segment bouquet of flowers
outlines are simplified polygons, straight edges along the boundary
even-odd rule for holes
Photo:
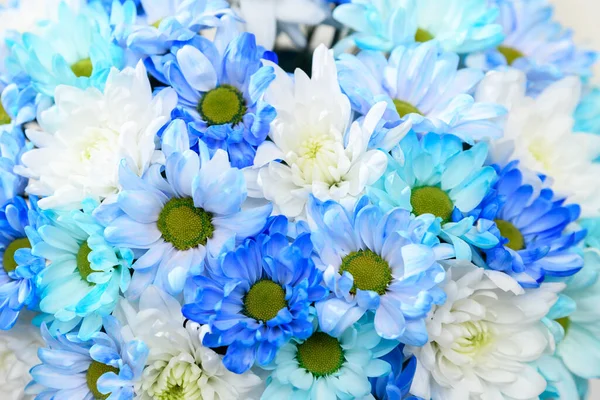
[[[7,0],[0,5],[0,375],[1,399],[76,400],[350,400],[511,400],[587,398],[588,380],[600,376],[600,91],[589,82],[597,53],[576,48],[570,31],[558,25],[546,0],[91,0]]]

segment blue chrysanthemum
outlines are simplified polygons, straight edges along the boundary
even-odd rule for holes
[[[7,62],[8,72],[11,76],[21,76],[25,74],[31,81],[32,86],[37,92],[53,98],[56,86],[61,84],[84,88],[92,86],[102,89],[111,67],[121,68],[125,66],[124,50],[114,43],[108,15],[98,2],[83,7],[78,13],[72,9],[63,1],[59,6],[57,22],[49,22],[39,34],[24,33],[20,41],[12,44]]]
[[[258,365],[265,366],[272,362],[279,349],[292,338],[303,340],[310,336],[313,328],[314,310],[312,303],[326,297],[327,291],[322,285],[322,275],[311,258],[313,249],[309,234],[302,234],[290,244],[285,232],[271,232],[271,235],[260,235],[255,239],[249,239],[235,250],[221,255],[208,269],[206,276],[193,277],[197,288],[195,301],[182,307],[184,316],[201,324],[208,324],[212,332],[203,338],[203,344],[210,347],[228,346],[223,362],[228,369],[236,373],[242,373],[249,369],[256,361]]]
[[[372,394],[376,399],[383,400],[419,400],[418,397],[413,396],[409,393],[415,373],[417,364],[417,360],[415,356],[405,357],[403,350],[404,346],[400,345],[383,357],[381,359],[389,363],[391,367],[391,372],[387,375],[371,379],[372,389]]]
[[[504,41],[496,48],[483,53],[475,54],[468,57],[467,64],[481,68],[487,71],[508,65],[524,71],[528,78],[528,91],[533,94],[538,93],[551,83],[566,76],[577,75],[586,78],[592,75],[591,67],[597,59],[597,53],[578,49],[574,43],[571,31],[564,28],[553,19],[552,5],[546,0],[513,1],[505,0],[492,0],[500,9],[498,23],[502,25],[505,36]]]
[[[188,275],[201,273],[207,252],[216,258],[224,246],[232,246],[261,231],[273,208],[270,204],[260,207],[241,210],[247,195],[246,183],[242,171],[232,168],[225,152],[219,149],[211,159],[207,148],[201,141],[198,145],[199,154],[189,149],[189,140],[186,125],[182,120],[175,120],[166,129],[163,135],[163,151],[166,157],[165,167],[157,164],[150,166],[143,178],[139,178],[123,164],[120,169],[120,182],[122,189],[115,204],[107,206],[116,209],[117,218],[108,223],[105,234],[108,241],[116,245],[140,250],[139,257],[133,265],[134,271],[132,283],[127,295],[136,298],[149,284],[154,284],[173,295],[181,293]]]
[[[38,356],[42,363],[32,368],[30,372],[34,380],[26,388],[27,393],[36,395],[35,400],[56,399],[130,400],[135,397],[134,384],[140,379],[148,354],[148,347],[142,342],[136,339],[125,343],[120,332],[121,327],[113,316],[107,316],[103,322],[104,332],[96,332],[89,341],[83,341],[73,334],[53,336],[44,323],[41,328],[42,336],[48,347],[39,349]]]
[[[83,202],[83,211],[63,212],[48,210],[42,213],[49,220],[38,229],[40,240],[33,245],[32,253],[49,261],[49,265],[37,275],[37,283],[40,299],[39,309],[52,320],[49,330],[52,332],[67,333],[79,327],[78,335],[83,341],[88,339],[96,332],[102,327],[102,318],[112,313],[121,292],[126,291],[131,279],[129,270],[134,256],[131,250],[112,246],[106,242],[103,235],[104,227],[93,218],[92,213],[98,204],[90,199]]]
[[[436,39],[444,50],[462,54],[486,49],[495,46],[503,40],[502,27],[494,22],[498,14],[498,9],[489,5],[487,0],[386,0],[380,1],[354,0],[350,3],[338,6],[332,14],[335,19],[355,31],[345,42],[354,42],[360,49],[371,50],[389,51],[397,46]],[[342,41],[342,46],[348,45]]]
[[[497,247],[483,250],[485,265],[491,269],[503,271],[512,276],[524,287],[537,287],[547,276],[559,278],[573,275],[583,267],[583,259],[574,247],[585,237],[585,230],[567,231],[567,226],[578,219],[580,212],[579,205],[564,205],[564,200],[556,199],[552,190],[547,188],[537,190],[530,184],[524,182],[523,173],[517,168],[518,162],[512,162],[504,168],[496,167],[499,177],[492,190],[472,214],[481,221],[494,221],[496,225],[489,230],[501,240]]]
[[[467,150],[463,150],[463,143],[457,136],[429,134],[420,139],[412,133],[405,137],[397,148],[393,150],[388,162],[388,169],[382,178],[366,190],[373,202],[381,207],[385,212],[397,206],[410,211],[416,215],[427,215],[439,218],[442,224],[440,237],[454,246],[457,258],[471,260],[473,255],[469,245],[473,245],[479,248],[492,248],[498,244],[498,238],[489,231],[494,223],[487,221],[476,221],[475,217],[465,215],[473,210],[487,195],[496,178],[496,172],[492,167],[483,165],[488,154],[487,145],[481,141]]]
[[[21,164],[21,155],[33,146],[26,143],[25,136],[20,126],[10,124],[0,128],[0,205],[12,199],[16,196],[23,195],[27,182],[26,178],[15,173],[15,168]]]
[[[308,339],[296,338],[281,348],[269,369],[273,370],[267,381],[267,386],[260,400],[294,399],[298,400],[327,399],[372,399],[371,393],[372,387],[369,378],[388,376],[391,370],[390,364],[380,358],[397,346],[397,342],[383,339],[376,332],[371,318],[366,316],[338,335],[330,335],[321,331],[316,324]]]
[[[445,295],[437,285],[443,281],[446,272],[436,259],[451,257],[452,253],[451,246],[439,244],[435,227],[428,218],[414,217],[406,210],[395,208],[386,213],[376,206],[370,205],[365,195],[350,213],[334,200],[323,203],[313,197],[309,202],[309,219],[314,226],[313,240],[319,261],[319,268],[324,270],[324,283],[332,292],[328,298],[316,304],[320,327],[325,332],[337,336],[371,310],[375,313],[374,323],[377,334],[386,339],[397,339],[413,345],[423,345],[428,339],[424,319],[433,305],[443,303]]]
[[[254,34],[243,33],[230,43],[224,53],[220,54],[214,44],[206,39],[198,36],[191,41],[172,47],[169,54],[150,58],[146,62],[149,72],[159,80],[173,87],[178,93],[181,116],[189,123],[190,133],[202,139],[212,151],[219,149],[227,150],[232,166],[241,168],[252,165],[257,147],[267,138],[271,121],[275,118],[276,113],[274,108],[263,101],[263,94],[275,76],[273,68],[269,66],[263,66],[261,60],[265,51],[256,45]]]
[[[36,103],[37,91],[30,85],[28,85],[29,80],[25,78],[24,82],[17,80],[8,84],[2,91],[0,106],[0,126],[8,124],[15,126],[20,126],[35,119],[37,110]]]
[[[573,130],[575,132],[582,132],[600,134],[600,88],[594,87],[585,94],[583,96],[574,113],[575,123]]]
[[[45,267],[45,260],[32,254],[31,248],[39,242],[40,238],[36,231],[37,225],[40,218],[36,198],[30,197],[31,210],[23,198],[15,197],[0,208],[0,257],[2,257],[2,267],[0,271],[0,329],[10,329],[16,322],[20,312],[25,307],[36,308],[37,302],[35,283],[37,274]]]
[[[489,103],[476,103],[472,96],[473,89],[484,76],[480,70],[467,68],[459,69],[459,56],[449,52],[440,52],[437,42],[429,42],[420,45],[400,46],[393,49],[388,60],[381,52],[363,51],[357,55],[343,54],[338,62],[338,74],[341,88],[349,98],[353,109],[363,116],[378,102],[385,101],[389,104],[385,117],[389,121],[411,121],[413,130],[419,132],[452,133],[470,142],[484,138],[497,138],[502,136],[502,129],[497,118],[507,113],[503,106]]]

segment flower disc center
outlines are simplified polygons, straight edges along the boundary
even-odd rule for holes
[[[421,43],[427,42],[434,39],[435,38],[433,34],[432,34],[428,31],[424,29],[418,28],[416,33],[415,36],[415,41]]]
[[[102,394],[98,389],[97,384],[98,379],[104,374],[110,372],[114,372],[116,375],[120,371],[116,368],[96,361],[92,361],[90,365],[86,374],[86,379],[88,387],[90,391],[93,395],[95,400],[103,400],[107,399],[110,395],[110,393],[106,394]]]
[[[498,50],[506,59],[509,66],[513,64],[516,60],[521,58],[524,57],[524,54],[515,48],[503,46],[498,46]]]
[[[88,280],[88,276],[96,271],[91,268],[91,264],[88,259],[89,254],[93,251],[85,240],[81,245],[76,256],[77,268],[82,279],[87,282],[90,283]]]
[[[205,121],[210,125],[220,125],[230,123],[234,125],[241,122],[246,111],[245,101],[241,92],[233,86],[227,85],[221,85],[203,95],[198,106],[198,110]]]
[[[414,113],[422,115],[418,108],[417,108],[408,102],[402,100],[396,99],[394,99],[393,102],[396,109],[396,110],[401,118],[409,114]]]
[[[351,274],[354,280],[354,285],[351,292],[355,293],[357,289],[368,291],[373,291],[381,295],[385,294],[388,287],[392,280],[392,273],[388,263],[381,257],[370,250],[361,250],[348,254],[343,260],[340,269],[340,273],[347,272]]]
[[[450,220],[454,207],[454,205],[447,193],[438,187],[424,186],[425,187],[415,188],[411,191],[411,204],[415,215],[431,214],[441,218],[443,222],[447,222]]]
[[[311,337],[297,347],[297,359],[300,367],[310,372],[316,377],[320,377],[333,374],[339,370],[343,364],[344,360],[344,353],[342,347],[337,339],[322,332],[315,332]]]
[[[11,118],[6,111],[2,103],[0,101],[0,125],[5,125],[10,123],[11,122]]]
[[[90,58],[86,58],[81,60],[80,60],[73,64],[71,67],[72,72],[78,77],[89,77],[92,75],[93,67],[92,63]]]
[[[511,249],[516,251],[521,250],[525,248],[525,242],[523,237],[519,229],[515,227],[512,223],[504,220],[497,219],[495,222],[499,230],[502,237],[508,239],[508,243],[505,244],[505,246]]]
[[[568,331],[570,327],[571,323],[570,319],[568,317],[564,317],[556,320],[563,328],[565,334],[565,336]]]
[[[244,297],[244,312],[250,317],[256,320],[266,322],[276,317],[279,311],[288,306],[285,297],[285,292],[281,285],[267,279],[263,279],[255,283]]]
[[[24,237],[15,240],[9,244],[6,248],[4,252],[3,259],[3,267],[7,274],[8,273],[14,271],[18,266],[14,258],[16,251],[23,248],[32,248],[28,238]]]
[[[461,325],[464,333],[463,337],[457,339],[453,349],[458,352],[464,354],[468,354],[474,356],[481,353],[483,351],[494,341],[494,337],[493,333],[486,324],[479,321],[474,322],[467,322]]]
[[[206,244],[208,239],[212,237],[215,228],[212,222],[211,214],[201,208],[195,207],[192,198],[173,198],[166,203],[163,209],[160,213],[157,225],[165,240],[170,243],[179,250],[185,250]]]

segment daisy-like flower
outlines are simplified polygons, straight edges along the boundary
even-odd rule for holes
[[[89,199],[83,202],[83,211],[59,212],[49,210],[42,212],[47,221],[37,229],[40,237],[38,243],[32,243],[32,254],[46,259],[50,264],[38,274],[36,283],[40,298],[39,309],[53,318],[49,330],[53,333],[65,334],[79,326],[78,337],[83,340],[87,340],[102,327],[102,318],[112,313],[120,294],[126,290],[131,280],[129,268],[134,256],[130,249],[113,247],[106,242],[103,235],[104,228],[91,215],[98,203]]]
[[[387,375],[376,378],[371,378],[372,390],[372,394],[375,399],[386,400],[420,400],[409,393],[416,369],[417,361],[415,356],[405,357],[403,353],[404,346],[400,345],[380,359],[389,363],[391,367],[391,372]]]
[[[363,51],[357,55],[343,54],[338,59],[338,74],[341,88],[349,98],[353,109],[362,115],[366,115],[371,108],[379,101],[386,101],[388,105],[386,119],[393,121],[412,121],[412,129],[416,132],[452,133],[469,142],[486,138],[502,137],[502,128],[497,122],[498,118],[506,113],[504,107],[490,103],[476,103],[472,96],[475,87],[484,76],[480,70],[469,68],[458,69],[459,63],[458,55],[448,52],[441,52],[437,42],[432,41],[420,45],[400,46],[393,49],[388,60],[381,52]]]
[[[518,162],[513,162],[501,169],[497,165],[498,179],[490,192],[471,214],[477,218],[495,222],[496,227],[490,229],[499,239],[498,246],[483,251],[485,264],[489,268],[505,272],[510,275],[524,287],[536,287],[548,277],[562,278],[574,275],[583,267],[583,260],[576,247],[585,235],[586,231],[569,229],[569,225],[578,219],[581,210],[577,204],[565,205],[564,201],[555,198],[553,191],[548,188],[539,189],[543,183],[535,185],[529,184],[523,174],[517,167]]]
[[[451,135],[428,134],[420,139],[412,133],[403,139],[398,147],[394,149],[389,157],[388,168],[384,176],[367,190],[373,202],[381,207],[384,212],[396,207],[405,209],[418,216],[428,214],[440,219],[442,226],[440,237],[454,245],[457,258],[471,260],[473,255],[469,245],[485,249],[495,247],[499,240],[489,231],[493,225],[491,221],[475,221],[474,217],[464,215],[476,207],[487,194],[496,178],[496,172],[492,167],[483,165],[488,153],[485,142],[478,143],[468,150],[463,150],[463,143],[458,137]]]
[[[416,42],[424,42],[434,39],[438,41],[444,50],[462,54],[486,49],[497,45],[503,40],[502,27],[495,22],[499,8],[489,5],[487,0],[386,0],[373,2],[368,0],[354,0],[350,3],[340,5],[333,11],[333,18],[357,32],[349,37],[360,49],[388,51],[399,45],[404,45]]]
[[[5,400],[19,400],[30,399],[30,396],[25,395],[24,390],[30,380],[29,370],[35,365],[39,363],[37,355],[37,351],[39,347],[43,346],[43,341],[38,327],[32,324],[32,319],[35,314],[28,312],[23,312],[17,323],[10,331],[4,332],[0,336],[0,359],[3,361],[0,364],[0,385],[2,385],[2,395]]]
[[[190,128],[190,133],[204,141],[211,150],[223,149],[228,152],[232,166],[242,168],[252,165],[257,146],[264,142],[269,132],[269,125],[275,116],[275,109],[263,100],[263,94],[275,76],[272,67],[262,65],[261,59],[265,50],[256,46],[254,35],[247,33],[242,33],[229,44],[224,54],[220,54],[214,44],[207,39],[197,36],[190,42],[185,42],[175,46],[166,55],[153,57],[146,62],[151,73],[159,80],[173,87],[179,96],[179,107]]]
[[[492,161],[504,166],[511,160],[518,160],[523,168],[548,176],[558,197],[567,197],[567,202],[581,205],[582,216],[587,218],[600,215],[600,204],[597,200],[600,195],[600,185],[597,178],[600,174],[600,164],[594,162],[600,154],[600,137],[596,135],[577,133],[573,134],[573,113],[580,99],[581,89],[580,79],[576,77],[566,78],[553,84],[546,89],[536,99],[526,96],[526,79],[524,73],[513,68],[502,72],[491,72],[482,81],[477,90],[476,99],[480,101],[492,101],[506,106],[509,111],[503,139],[496,140],[491,147]]]
[[[125,66],[124,50],[112,42],[109,16],[98,2],[83,7],[78,11],[62,1],[58,6],[58,13],[56,21],[51,21],[36,33],[27,32],[10,47],[9,58],[11,68],[8,73],[15,76],[21,70],[31,79],[31,84],[36,91],[52,98],[56,87],[63,84],[83,88],[94,86],[101,89],[112,67],[121,68]]]
[[[423,345],[427,340],[424,319],[433,305],[444,303],[444,293],[436,286],[444,280],[444,270],[436,259],[453,256],[449,245],[438,245],[435,228],[431,224],[431,219],[412,217],[408,211],[396,208],[385,213],[377,207],[369,204],[367,197],[363,197],[352,211],[348,212],[338,203],[331,201],[322,203],[313,198],[309,204],[309,220],[314,229],[313,238],[318,256],[318,267],[324,271],[323,278],[325,284],[331,291],[331,296],[316,304],[320,327],[323,331],[338,336],[370,310],[375,313],[374,324],[376,331],[382,338],[398,340],[416,345]]]
[[[36,394],[36,398],[118,400],[134,398],[134,385],[140,378],[148,353],[148,347],[140,340],[124,341],[120,331],[121,327],[115,317],[109,316],[104,319],[104,332],[97,332],[89,341],[83,341],[73,334],[53,336],[44,323],[41,329],[43,338],[47,347],[39,348],[38,355],[42,363],[32,368],[30,372],[33,380],[26,389],[27,394]]]
[[[184,316],[201,324],[208,324],[211,332],[204,337],[204,345],[214,348],[228,346],[223,362],[228,369],[236,373],[244,373],[255,363],[263,367],[272,362],[279,349],[293,338],[305,340],[312,334],[312,321],[315,313],[312,303],[325,297],[328,291],[321,285],[322,275],[311,259],[313,248],[309,234],[302,234],[290,244],[285,234],[273,233],[248,240],[235,250],[224,254],[209,267],[206,276],[193,277],[197,287],[194,301],[182,307]]]
[[[142,339],[149,349],[149,356],[141,379],[136,386],[136,393],[141,400],[164,399],[182,399],[191,400],[214,399],[240,399],[257,400],[264,387],[260,378],[250,371],[240,374],[236,374],[227,370],[223,364],[221,355],[202,345],[202,338],[206,333],[206,329],[191,321],[185,320],[181,312],[181,305],[177,300],[152,285],[141,294],[138,308],[123,300],[116,313],[125,327],[123,333],[124,337]]]
[[[537,399],[546,387],[546,379],[529,363],[538,360],[550,343],[549,332],[541,320],[556,301],[558,292],[565,287],[562,283],[543,284],[539,289],[525,291],[512,277],[497,271],[487,271],[465,261],[448,262],[447,279],[444,289],[447,295],[446,302],[432,310],[427,322],[429,341],[422,347],[406,347],[407,351],[418,357],[417,369],[411,391],[415,395],[427,399],[468,399],[473,400],[499,398],[512,400],[517,399]]]
[[[392,369],[386,361],[379,359],[397,346],[397,342],[381,339],[375,331],[371,320],[365,317],[357,323],[352,325],[340,334],[332,336],[316,328],[308,339],[294,339],[279,351],[271,367],[273,371],[261,399],[266,400],[293,399],[303,400],[316,399],[370,399],[371,387],[369,379],[388,375]]]
[[[137,298],[147,286],[153,283],[173,295],[181,293],[188,275],[201,273],[206,254],[216,257],[225,245],[232,246],[261,231],[272,209],[270,204],[255,208],[240,209],[246,198],[246,184],[242,172],[230,165],[227,155],[223,150],[218,150],[211,159],[204,143],[199,142],[199,154],[189,149],[189,138],[185,122],[176,119],[168,126],[163,135],[163,151],[166,157],[166,165],[153,164],[142,179],[134,174],[123,164],[120,171],[120,183],[123,189],[115,203],[119,210],[119,216],[108,224],[104,234],[108,241],[116,245],[140,250],[140,254],[133,265],[132,285],[126,295]]]
[[[275,0],[230,0],[236,7],[245,23],[246,30],[256,35],[258,44],[268,49],[273,49],[279,28],[291,38],[297,46],[302,47],[306,46],[306,36],[299,25],[318,25],[331,15],[330,7],[327,1],[323,0],[285,0],[281,1]]]
[[[22,176],[15,173],[15,169],[21,162],[21,157],[24,152],[28,150],[31,146],[26,144],[26,140],[21,127],[12,125],[8,125],[0,128],[0,204],[4,204],[16,196],[23,195],[28,180]]]
[[[259,147],[253,170],[246,171],[250,182],[257,182],[259,187],[251,187],[250,196],[263,197],[272,202],[277,213],[291,217],[304,216],[306,203],[311,194],[323,201],[330,199],[353,202],[363,193],[366,186],[375,182],[386,169],[386,157],[384,152],[370,147],[390,150],[410,128],[410,123],[398,125],[382,136],[377,128],[387,105],[383,102],[375,106],[361,122],[355,122],[350,126],[351,109],[349,99],[340,91],[333,54],[323,44],[315,50],[311,80],[302,70],[296,69],[294,80],[273,63],[277,77],[268,89],[266,100],[276,108],[277,116],[272,124],[269,140]],[[373,144],[372,139],[379,139]]]
[[[168,120],[176,102],[175,92],[168,88],[154,96],[143,64],[139,63],[135,69],[128,68],[120,72],[114,69],[110,73],[103,93],[95,88],[81,89],[69,86],[60,86],[56,91],[56,105],[41,113],[38,121],[43,130],[27,130],[28,138],[37,146],[22,156],[23,167],[19,168],[18,172],[30,178],[27,189],[28,193],[46,197],[40,200],[40,208],[57,208],[76,209],[84,198],[91,197],[100,201],[118,192],[120,188],[118,181],[118,170],[120,162],[124,159],[129,168],[136,174],[141,176],[154,158],[159,156],[155,149],[155,135]]]
[[[496,69],[502,66],[511,66],[525,72],[528,78],[528,89],[530,93],[537,93],[551,83],[566,76],[575,75],[585,78],[591,77],[592,73],[591,67],[597,59],[597,52],[580,50],[575,46],[571,31],[563,28],[553,19],[553,12],[552,5],[546,0],[511,1],[503,0],[491,0],[500,10],[497,22],[502,26],[505,37],[503,42],[496,48],[480,53],[470,55],[466,61],[468,65],[484,69],[486,71]]]
[[[16,322],[22,309],[28,307],[35,309],[37,300],[35,284],[37,275],[45,266],[45,259],[32,255],[31,248],[41,240],[36,231],[40,219],[36,198],[30,196],[31,210],[23,198],[16,197],[4,204],[0,210],[0,256],[2,260],[2,269],[0,269],[0,329],[4,330],[11,329]]]

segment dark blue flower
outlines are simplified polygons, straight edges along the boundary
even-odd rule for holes
[[[419,400],[420,398],[412,395],[409,393],[415,373],[417,364],[417,360],[415,356],[406,357],[403,353],[404,345],[400,345],[380,359],[389,363],[392,371],[388,374],[377,378],[371,378],[372,390],[372,395],[379,400]]]

